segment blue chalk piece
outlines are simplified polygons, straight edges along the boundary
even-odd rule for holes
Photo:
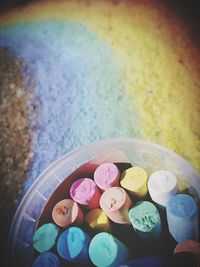
[[[44,252],[38,256],[34,261],[32,265],[32,267],[60,267],[59,259],[58,258],[54,253],[50,252]]]
[[[134,260],[126,263],[119,266],[117,267],[166,267],[166,264],[163,258],[155,256],[150,256],[152,257],[147,257],[139,259]]]
[[[59,255],[64,259],[72,262],[81,263],[85,266],[90,264],[90,261],[88,252],[89,244],[91,240],[91,238],[82,230],[78,227],[70,227],[64,231],[60,236],[57,243],[57,250]]]
[[[177,194],[169,199],[166,210],[167,214],[167,220],[169,228],[169,230],[171,234],[177,242],[181,242],[185,240],[194,240],[198,241],[199,234],[198,213],[198,209],[197,205],[195,201],[191,196],[183,194]]]
[[[119,240],[112,235],[108,233],[104,232],[102,232],[93,237],[91,241],[89,248],[89,255],[93,263],[98,267],[113,267],[123,263],[127,261],[129,257],[128,251],[125,245]]]

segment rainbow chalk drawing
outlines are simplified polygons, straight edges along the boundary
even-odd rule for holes
[[[99,231],[104,231],[109,232],[111,231],[111,227],[110,222],[106,214],[102,209],[98,208],[94,209],[93,209],[87,213],[85,217],[85,221],[90,230]]]
[[[36,119],[33,113],[30,119],[30,129],[32,134],[34,159],[30,175],[30,179],[27,184],[27,188],[38,175],[52,162],[60,156],[78,146],[100,139],[112,137],[128,136],[132,133],[137,133],[138,129],[130,128],[129,120],[126,119],[129,112],[126,101],[127,96],[125,93],[124,85],[120,78],[120,67],[113,56],[112,51],[97,35],[89,30],[85,23],[75,22],[66,22],[51,20],[47,20],[20,24],[9,28],[1,29],[0,34],[0,46],[6,46],[18,57],[23,60],[24,64],[23,69],[26,85],[29,89],[30,78],[34,78],[36,84],[35,93],[36,103],[29,104],[33,111],[33,106],[37,105],[40,112]],[[117,112],[112,107],[112,102],[117,108]],[[48,145],[48,152],[46,155],[46,148]],[[122,122],[120,118],[125,118]]]
[[[182,242],[186,240],[196,240],[196,242],[199,238],[199,229],[198,214],[198,210],[197,205],[195,201],[191,196],[183,194],[178,194],[176,195],[171,197],[168,202],[166,207],[167,219],[168,224],[170,233],[171,233],[174,238],[178,243]]]
[[[13,57],[19,58],[23,64],[22,70],[29,98],[27,105],[31,109],[29,128],[32,135],[32,161],[29,178],[25,187],[26,191],[39,174],[56,159],[75,148],[100,139],[118,137],[136,137],[149,140],[171,149],[189,160],[196,168],[200,169],[200,146],[198,140],[200,130],[199,119],[200,112],[199,107],[200,92],[199,61],[200,52],[192,40],[183,19],[167,6],[164,1],[150,0],[132,1],[128,0],[110,1],[97,0],[91,1],[83,0],[64,1],[32,1],[32,4],[19,8],[0,17],[0,46],[8,49]],[[30,84],[32,78],[34,87],[32,91]]]
[[[145,197],[147,193],[147,174],[146,172],[143,168],[135,166],[128,169],[123,172],[120,178],[120,182],[121,186],[127,190],[135,196],[141,198],[141,197]]]
[[[119,240],[109,233],[102,232],[96,235],[95,235],[91,241],[89,248],[89,255],[93,263],[98,267],[112,267],[117,266],[127,261],[129,257],[129,254],[127,249],[125,245]]]
[[[76,263],[77,264],[82,264],[82,266],[87,266],[91,264],[88,253],[89,244],[91,239],[81,228],[77,227],[70,227],[64,231],[60,236],[57,243],[57,250],[59,255],[65,260]]]
[[[48,224],[44,224],[38,228],[34,234],[33,239],[33,245],[34,249],[41,253],[49,250],[55,246],[59,233],[59,229],[56,225],[51,223],[46,223]]]
[[[93,180],[89,178],[82,178],[77,180],[71,185],[70,190],[70,194],[73,200],[87,208],[91,209],[100,207],[99,206],[99,201],[101,194],[97,186]]]
[[[59,226],[64,228],[68,226],[73,223],[78,224],[76,225],[81,225],[83,221],[83,213],[80,208],[76,202],[70,199],[66,199],[59,201],[54,207],[52,211],[52,217],[55,223]]]
[[[158,211],[154,204],[148,201],[138,201],[129,211],[129,218],[133,227],[138,235],[142,238],[144,242],[149,241],[153,243],[153,241],[157,240],[160,238],[161,230],[161,219]]]
[[[108,189],[101,195],[100,202],[100,206],[102,209],[112,221],[121,224],[130,224],[130,221],[128,215],[129,208],[131,207],[132,203],[131,199],[127,193],[123,188],[119,187],[113,187]]]
[[[100,189],[104,191],[109,188],[114,186],[118,186],[119,184],[119,180],[120,174],[119,170],[115,164],[111,163],[104,163],[97,167],[97,168],[94,173],[94,180],[97,185]]]
[[[152,257],[147,257],[139,259],[138,259],[131,261],[128,262],[117,267],[166,267],[166,264],[163,258],[155,256],[150,256]]]
[[[39,256],[38,255],[35,259],[32,265],[32,267],[59,267],[61,266],[58,258],[54,253],[50,252],[45,252],[41,253]]]
[[[148,189],[152,200],[156,203],[162,206],[162,207],[166,207],[167,204],[169,199],[178,192],[177,177],[176,179],[175,175],[168,171],[162,170],[154,172],[149,178],[148,183]]]

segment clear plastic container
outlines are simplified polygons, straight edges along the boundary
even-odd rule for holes
[[[136,139],[111,139],[97,142],[88,145],[71,152],[63,156],[52,164],[39,176],[23,198],[14,216],[10,231],[8,244],[9,256],[9,267],[24,266],[22,267],[30,266],[33,259],[33,250],[32,241],[33,235],[38,225],[42,224],[48,215],[49,209],[53,207],[57,200],[56,195],[62,196],[67,196],[70,184],[84,173],[89,175],[94,171],[95,167],[104,162],[130,162],[131,164],[140,166],[146,169],[149,174],[156,170],[163,169],[171,171],[178,177],[179,183],[179,187],[183,189],[187,188],[192,195],[199,201],[200,195],[200,177],[196,170],[184,159],[173,152],[156,144]]]

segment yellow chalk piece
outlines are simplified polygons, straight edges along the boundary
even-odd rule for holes
[[[89,227],[93,230],[105,231],[110,232],[111,228],[110,226],[110,222],[106,214],[102,209],[97,208],[89,211],[85,217],[85,220]]]
[[[191,183],[189,177],[188,175],[188,177],[184,176],[180,176],[182,177],[176,177],[178,178],[177,183],[178,181],[178,189],[179,193],[184,193],[188,192],[189,188],[191,187]]]
[[[136,167],[132,167],[123,172],[120,179],[120,183],[123,188],[127,190],[131,193],[138,197],[142,197],[146,196],[148,190],[147,187],[147,174],[145,170],[143,168],[134,166]]]

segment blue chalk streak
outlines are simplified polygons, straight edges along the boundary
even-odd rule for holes
[[[0,29],[0,47],[5,47],[9,49],[12,54],[23,61],[23,73],[25,80],[28,94],[29,93],[31,80],[34,79],[35,89],[35,99],[34,104],[29,100],[28,106],[32,109],[29,128],[32,138],[32,150],[33,156],[30,168],[29,178],[25,186],[24,192],[28,189],[37,176],[54,161],[64,154],[78,147],[100,139],[116,137],[135,137],[139,136],[137,114],[134,104],[129,102],[129,98],[124,87],[122,79],[123,74],[120,68],[120,63],[115,58],[112,50],[83,24],[75,22],[65,22],[46,20],[24,23],[6,27]],[[34,115],[34,105],[38,113],[36,117]]]

